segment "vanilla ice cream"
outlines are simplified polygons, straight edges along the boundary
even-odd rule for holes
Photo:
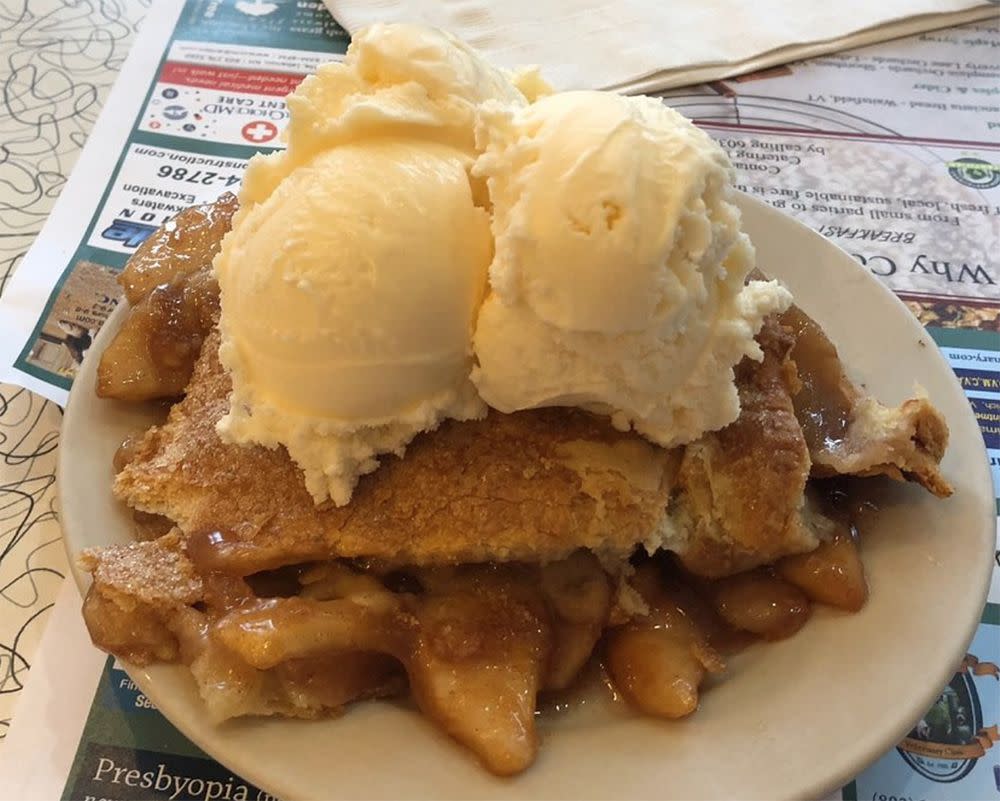
[[[222,435],[236,442],[284,445],[305,473],[307,487],[318,501],[330,497],[338,504],[346,503],[359,475],[374,470],[378,453],[397,452],[418,432],[432,429],[442,418],[468,419],[485,411],[468,379],[471,363],[470,339],[492,249],[487,212],[475,206],[462,158],[446,146],[386,138],[366,144],[347,144],[323,153],[288,176],[266,200],[249,210],[227,239],[216,265],[223,300],[221,360],[234,377],[230,413],[219,423]]]
[[[788,306],[789,294],[772,282],[743,285],[754,258],[729,195],[729,162],[710,138],[656,100],[589,92],[554,94],[534,71],[508,74],[491,67],[467,46],[445,33],[412,25],[377,25],[356,35],[343,63],[324,65],[289,97],[288,150],[251,160],[240,193],[240,209],[214,265],[221,291],[220,358],[232,377],[231,405],[217,428],[225,441],[288,448],[316,502],[348,503],[359,476],[376,469],[380,454],[402,454],[413,437],[449,418],[462,420],[484,415],[488,403],[504,413],[546,405],[576,405],[609,415],[618,427],[633,427],[663,446],[685,442],[734,420],[739,408],[731,367],[745,355],[760,356],[753,338],[765,313]]]
[[[349,141],[364,141],[388,134],[449,145],[471,157],[475,155],[474,129],[478,106],[487,100],[515,106],[551,91],[534,69],[509,74],[492,67],[464,42],[440,30],[407,24],[376,24],[356,34],[342,63],[324,63],[286,99],[291,119],[285,133],[287,150],[254,158],[241,186],[240,199],[242,208],[265,199],[286,176],[320,152]]]
[[[486,409],[470,382],[472,332],[484,289],[492,248],[488,212],[478,206],[469,172],[474,156],[474,126],[477,106],[488,98],[512,107],[529,101],[506,75],[488,65],[463,43],[439,31],[407,25],[375,26],[355,38],[343,63],[324,65],[289,97],[288,150],[251,160],[240,193],[241,209],[214,265],[221,290],[221,358],[233,381],[230,411],[219,423],[220,435],[227,441],[285,447],[304,472],[306,485],[317,502],[347,503],[359,476],[376,468],[379,453],[401,453],[412,437],[447,418],[464,419],[482,415]],[[515,77],[532,97],[546,89],[530,72]]]
[[[731,200],[730,163],[719,145],[690,122],[655,99],[596,92],[570,92],[544,97],[525,107],[486,103],[477,132],[480,157],[473,171],[487,179],[493,210],[494,257],[489,274],[490,291],[480,312],[473,344],[477,361],[472,378],[483,400],[503,413],[549,405],[574,405],[609,414],[617,428],[631,427],[663,446],[682,444],[736,420],[740,408],[732,368],[743,356],[762,356],[753,338],[767,314],[788,307],[792,296],[775,282],[744,282],[754,263],[752,246],[740,229],[740,213]]]

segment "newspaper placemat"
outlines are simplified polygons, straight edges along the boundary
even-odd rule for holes
[[[999,30],[979,23],[662,95],[664,100],[697,120],[730,152],[744,190],[799,218],[844,248],[904,299],[949,358],[979,418],[996,477],[1000,472],[1000,182]],[[118,301],[115,275],[150,232],[189,203],[213,198],[238,183],[246,160],[255,152],[275,147],[287,117],[283,95],[317,64],[343,54],[348,38],[318,2],[165,0],[155,5],[50,220],[0,298],[0,367],[3,377],[60,404],[96,331]],[[27,683],[0,766],[0,798],[264,798],[267,794],[226,771],[175,732],[114,664],[88,644],[75,588],[65,582],[27,680],[21,668],[16,678]],[[948,688],[904,741],[834,797],[931,799],[998,798],[996,665],[1000,658],[1000,590],[995,579],[980,630]],[[49,470],[59,412],[26,393],[12,398],[38,412],[32,440],[37,471]],[[12,483],[10,464],[0,461],[0,485]],[[36,515],[51,519],[51,508],[33,501]]]

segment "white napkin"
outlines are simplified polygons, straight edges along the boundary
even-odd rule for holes
[[[493,63],[507,68],[538,64],[545,78],[558,89],[581,88],[611,88],[625,92],[648,92],[732,76],[803,58],[998,15],[998,6],[977,0],[610,0],[323,0],[335,18],[350,32],[377,21],[420,22],[449,30],[481,51]]]

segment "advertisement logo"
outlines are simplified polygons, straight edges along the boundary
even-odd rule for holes
[[[1000,668],[992,662],[980,662],[977,657],[967,653],[956,675],[924,716],[897,747],[898,752],[915,771],[924,777],[938,783],[950,783],[959,781],[971,772],[979,759],[1000,740],[997,722],[985,726],[980,698],[974,679],[985,676],[1000,681]]]
[[[278,133],[278,128],[271,122],[264,120],[248,123],[242,127],[241,132],[244,139],[255,144],[260,144],[270,141],[276,137]]]
[[[126,219],[117,218],[101,232],[101,237],[110,241],[121,243],[126,248],[133,249],[139,246],[157,230],[157,226]]]
[[[982,190],[1000,186],[1000,165],[994,164],[981,159],[969,157],[963,157],[948,163],[948,172],[952,178],[965,186]]]

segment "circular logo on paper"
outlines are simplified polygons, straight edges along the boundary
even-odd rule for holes
[[[183,119],[187,116],[188,112],[183,106],[175,105],[171,105],[164,108],[162,113],[165,118],[172,120],[179,120]]]
[[[980,663],[974,656],[967,656],[962,667],[932,706],[897,747],[899,754],[921,776],[938,783],[952,783],[961,780],[971,772],[977,762],[996,741],[992,734],[996,727],[985,727],[980,699],[973,678],[980,673],[980,665],[993,670],[997,667],[991,663]]]
[[[161,93],[164,98],[169,99],[174,99],[179,96],[178,90],[171,88],[166,88]]]
[[[273,139],[277,136],[278,132],[277,126],[268,121],[256,121],[244,125],[241,131],[243,138],[255,144],[261,144],[269,141]]]
[[[981,159],[970,157],[963,157],[948,163],[948,172],[951,177],[965,186],[978,189],[989,189],[1000,185],[1000,166]]]

